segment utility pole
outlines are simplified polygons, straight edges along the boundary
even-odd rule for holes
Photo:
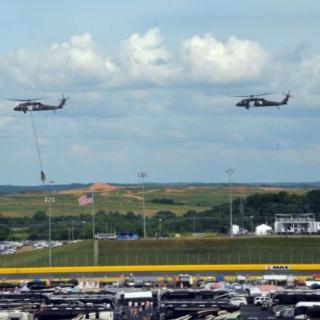
[[[233,174],[235,170],[230,168],[229,167],[226,171],[226,172],[229,176],[229,203],[230,221],[230,237],[233,237],[233,232],[232,228],[233,224],[233,220],[232,203],[232,174]]]
[[[145,204],[144,187],[144,178],[148,176],[149,175],[145,172],[138,172],[137,176],[141,179],[142,193],[142,206],[143,224],[143,229],[144,239],[146,239],[146,225],[145,208]]]
[[[45,198],[44,202],[48,204],[48,221],[49,235],[48,240],[49,258],[49,267],[53,266],[52,265],[52,260],[51,243],[51,203],[52,205],[55,201],[55,198],[53,197],[45,197]]]

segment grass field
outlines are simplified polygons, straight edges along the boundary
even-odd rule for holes
[[[145,190],[146,214],[151,215],[155,214],[158,210],[169,210],[181,215],[189,210],[202,211],[207,209],[211,206],[226,203],[228,200],[228,189],[221,187],[177,187],[173,188],[157,187],[149,187],[147,186]],[[137,213],[141,213],[141,188],[135,187],[129,188],[120,188],[112,190],[95,192],[95,210],[116,211],[124,213],[131,211]],[[24,194],[0,195],[0,215],[14,217],[23,216],[31,216],[38,210],[47,210],[47,206],[44,202],[44,197],[48,195],[44,193],[28,193]],[[56,216],[65,215],[71,215],[78,216],[81,214],[91,213],[91,206],[78,206],[78,197],[86,191],[84,190],[75,190],[73,191],[55,193],[51,193],[50,196],[54,196],[56,200],[52,209],[52,214]],[[263,193],[276,192],[283,190],[293,193],[301,194],[310,190],[306,189],[289,189],[267,188],[241,187],[235,187],[233,190],[233,197],[244,197],[257,192]],[[180,205],[172,205],[155,203],[149,202],[153,199],[158,199],[160,198],[172,199]]]
[[[52,266],[76,266],[80,265],[84,266],[93,264],[93,246],[92,241],[88,240],[71,244],[67,244],[59,247],[52,248]],[[48,266],[48,249],[41,249],[39,250],[18,252],[14,254],[6,255],[0,255],[0,264],[2,268],[9,267],[41,267]]]
[[[133,264],[137,265],[152,264],[204,264],[271,263],[313,263],[320,262],[320,237],[297,237],[293,238],[281,237],[270,237],[266,238],[237,238],[233,239],[227,238],[199,239],[174,239],[130,241],[100,241],[99,248],[99,264],[122,265]]]
[[[98,265],[155,265],[188,264],[249,264],[257,263],[274,264],[309,263],[320,263],[320,237],[269,237],[267,238],[238,238],[234,239],[226,238],[200,239],[172,239],[125,241],[99,241]],[[93,241],[88,240],[52,249],[52,266],[86,266],[93,265]],[[0,267],[43,267],[48,266],[48,249],[39,250],[0,256]]]

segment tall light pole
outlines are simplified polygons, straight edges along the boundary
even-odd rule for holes
[[[73,242],[74,238],[74,221],[72,221],[71,224],[71,239]]]
[[[49,267],[53,266],[52,265],[52,260],[51,243],[51,205],[55,202],[55,198],[53,197],[45,197],[45,198],[44,202],[48,204],[48,218],[49,236],[48,242],[49,254]]]
[[[82,238],[84,241],[84,226],[86,222],[87,221],[81,221],[82,227]]]
[[[163,219],[159,218],[159,238],[161,238],[161,224],[162,220]]]
[[[233,237],[233,231],[232,229],[233,221],[232,202],[232,174],[233,174],[235,170],[230,168],[229,167],[226,171],[226,172],[229,176],[229,202],[230,220],[230,237]]]
[[[141,179],[142,193],[142,205],[143,223],[143,229],[144,239],[146,239],[146,224],[145,209],[145,205],[144,188],[144,178],[148,176],[149,175],[145,172],[138,172],[137,176]]]
[[[251,228],[251,232],[254,233],[253,226],[253,220],[254,216],[252,214],[250,217],[251,226],[250,224]]]

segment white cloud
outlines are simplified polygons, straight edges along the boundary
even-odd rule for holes
[[[132,161],[131,157],[132,155],[132,150],[130,150],[128,146],[123,147],[122,145],[121,148],[117,147],[113,147],[113,149],[110,149],[106,151],[103,151],[101,155],[102,160],[108,162],[110,165],[110,163],[117,164],[121,163],[125,165],[126,165]]]
[[[125,77],[131,77],[136,80],[141,81],[146,81],[157,84],[162,84],[173,76],[175,72],[172,64],[171,63],[171,54],[167,48],[162,44],[162,40],[160,34],[160,30],[157,28],[148,30],[143,36],[137,33],[132,34],[129,39],[124,41],[122,45],[122,63],[128,72]]]
[[[308,164],[306,165],[320,164],[320,146],[319,144],[315,144],[301,149],[288,148],[284,149],[280,152],[278,157],[283,160],[291,162],[297,164],[301,166]]]
[[[74,156],[88,156],[90,154],[90,150],[89,150],[88,146],[81,144],[72,144],[71,147],[71,151]]]
[[[239,141],[243,141],[244,139],[242,135],[236,132],[233,132],[232,135],[235,139]]]
[[[82,35],[72,36],[68,42],[62,43],[53,43],[45,52],[34,52],[23,49],[10,52],[7,56],[0,58],[0,69],[4,82],[8,81],[21,88],[50,88],[51,90],[57,87],[69,86],[67,88],[84,85],[93,86],[99,86],[108,82],[118,70],[118,68],[109,57],[105,56],[96,50],[95,46],[89,33],[85,33]]]
[[[138,114],[142,112],[157,114],[181,111],[182,105],[186,113],[212,113],[212,107],[221,107],[220,111],[224,113],[222,106],[233,106],[233,101],[226,95],[258,93],[265,90],[279,92],[291,90],[295,99],[289,104],[298,104],[303,102],[305,106],[317,106],[320,98],[317,94],[320,83],[320,54],[307,58],[299,57],[286,63],[284,54],[280,57],[266,51],[259,43],[249,40],[231,37],[225,41],[220,41],[211,34],[195,35],[181,42],[181,56],[170,51],[162,37],[159,28],[153,28],[142,34],[134,33],[121,43],[119,56],[111,57],[101,50],[102,44],[97,45],[89,33],[71,36],[68,41],[50,44],[47,48],[36,51],[23,48],[0,56],[0,90],[8,96],[16,96],[20,97],[36,95],[40,92],[72,92],[71,97],[80,106],[85,102],[90,105],[90,113],[95,106],[106,106],[110,115]],[[122,98],[113,98],[114,106],[106,105],[106,101],[111,102],[111,96],[119,95],[117,89],[132,90],[126,99],[131,99],[131,106]],[[160,101],[151,88],[169,88],[166,101]],[[210,91],[214,85],[220,85],[215,92]],[[171,89],[184,88],[184,92]],[[193,106],[189,102],[189,97],[194,101]],[[222,86],[225,91],[218,91]],[[137,98],[132,100],[135,93]],[[104,90],[109,90],[106,95]],[[122,103],[125,107],[118,106]]]
[[[12,117],[6,116],[2,116],[0,119],[0,129],[7,129],[14,123],[15,119]]]
[[[319,87],[320,89],[320,54],[312,57],[308,59],[304,59],[301,63],[300,67],[302,79],[307,80],[304,84],[304,88],[305,86],[307,88],[309,93],[315,93],[319,94],[320,92]]]
[[[216,39],[209,33],[202,37],[196,35],[191,38],[187,39],[182,43],[183,57],[186,69],[190,72],[191,76],[198,80],[208,82],[221,83],[245,80],[257,78],[262,72],[266,66],[268,59],[268,54],[258,43],[248,40],[242,40],[231,36],[225,44]]]

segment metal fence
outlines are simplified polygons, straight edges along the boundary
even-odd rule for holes
[[[117,252],[117,253],[105,251],[99,253],[99,265],[159,265],[202,264],[270,264],[315,263],[320,263],[320,248],[295,248],[275,249],[274,248],[254,249],[248,249],[233,250],[221,248],[217,249],[200,249],[196,251],[176,251],[172,250],[157,252],[143,252],[143,250],[135,251]]]
[[[128,265],[153,265],[210,264],[279,264],[306,263],[311,264],[316,263],[320,263],[320,248],[316,247],[293,247],[276,249],[274,248],[246,249],[233,249],[220,247],[218,248],[208,248],[184,250],[176,250],[172,249],[162,250],[131,250],[129,249],[116,251],[104,250],[99,251],[96,262],[93,254],[86,254],[76,250],[71,254],[64,254],[52,252],[52,266],[84,266],[99,265],[103,266]],[[4,255],[0,256],[0,267],[44,267],[49,265],[48,253],[44,250],[42,257],[36,257],[31,254],[20,257],[17,255]]]

